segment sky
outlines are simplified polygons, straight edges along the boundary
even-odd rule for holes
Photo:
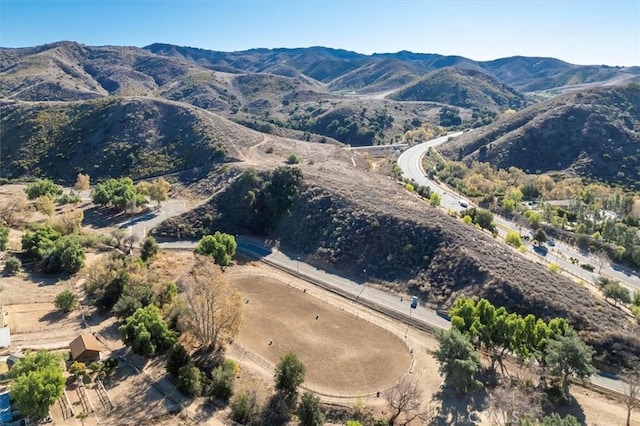
[[[64,40],[70,40],[92,46],[109,45],[145,46],[157,42],[222,51],[234,51],[262,47],[270,48],[322,46],[345,49],[367,54],[408,50],[413,52],[463,56],[476,60],[488,60],[517,55],[553,57],[575,64],[586,64],[626,66],[640,65],[640,0],[560,0],[552,1],[412,0],[379,1],[371,0],[131,0],[0,0],[0,47],[26,47]]]

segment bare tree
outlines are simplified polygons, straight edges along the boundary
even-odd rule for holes
[[[119,228],[114,230],[110,233],[112,237],[116,240],[116,247],[121,249],[123,240],[126,238],[126,230],[124,229]]]
[[[622,379],[624,383],[624,400],[627,411],[627,418],[626,425],[630,426],[631,415],[632,409],[640,407],[640,371],[633,371],[622,375]]]
[[[84,190],[88,190],[90,187],[90,175],[86,174],[79,173],[77,176],[77,180],[75,184],[74,185],[74,189],[80,193],[80,191]]]
[[[543,394],[539,391],[516,382],[505,381],[494,389],[489,396],[489,412],[491,416],[491,423],[499,425],[507,425],[517,423],[518,419],[528,417],[532,419],[537,419],[541,417],[543,413],[542,408]]]
[[[228,284],[221,269],[208,256],[196,256],[196,262],[189,274],[182,282],[185,292],[189,314],[187,320],[189,327],[204,346],[216,351],[229,340],[237,335],[242,321],[242,307],[240,294]]]
[[[423,392],[419,387],[418,382],[406,376],[385,393],[385,398],[391,410],[391,414],[388,421],[388,425],[392,426],[397,424],[406,425],[417,419],[423,423],[429,420],[433,416],[434,412],[429,406],[426,410],[421,410]],[[398,422],[399,419],[404,419],[403,423]]]
[[[10,226],[16,226],[28,220],[32,212],[30,209],[26,196],[22,195],[14,196],[0,206],[0,224],[3,220]]]

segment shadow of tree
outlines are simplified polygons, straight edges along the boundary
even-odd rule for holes
[[[441,402],[439,408],[430,425],[473,425],[478,423],[478,417],[475,413],[484,409],[487,396],[485,389],[481,388],[471,393],[465,394],[460,394],[448,388],[444,388],[434,395],[433,400]]]

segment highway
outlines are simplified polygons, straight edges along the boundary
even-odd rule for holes
[[[525,242],[529,257],[543,264],[552,263],[558,264],[562,270],[585,282],[594,283],[600,275],[617,280],[632,291],[640,290],[640,277],[631,271],[617,265],[604,262],[600,270],[600,260],[596,257],[557,240],[553,247],[547,247],[547,251],[541,250],[530,243]],[[459,203],[463,202],[469,206],[473,206],[472,202],[444,185],[427,178],[422,166],[422,158],[430,147],[436,147],[462,134],[462,132],[455,132],[414,146],[408,149],[401,154],[397,161],[405,178],[412,179],[419,185],[427,186],[441,196],[441,207],[458,213],[466,208]],[[508,230],[520,231],[520,227],[504,218],[494,215],[494,220],[499,236],[504,238]],[[594,273],[584,269],[579,264],[588,264],[595,267]],[[579,265],[571,262],[570,258],[578,259]]]

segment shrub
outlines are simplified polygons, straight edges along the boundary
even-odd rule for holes
[[[203,376],[201,371],[193,364],[189,364],[180,368],[177,379],[177,389],[187,396],[193,397],[201,395],[203,386]]]
[[[141,249],[141,258],[145,263],[149,263],[156,258],[159,251],[159,246],[157,242],[153,237],[149,236],[144,239]]]
[[[184,347],[180,344],[176,344],[169,353],[167,360],[167,370],[173,377],[178,377],[180,369],[184,366],[190,364],[191,360],[190,356]]]
[[[252,425],[258,423],[260,414],[260,408],[255,391],[251,390],[249,391],[244,391],[231,401],[232,419],[237,422],[244,425]]]
[[[505,237],[505,242],[517,248],[518,248],[522,245],[522,241],[520,236],[518,232],[514,231],[509,231]]]
[[[293,165],[294,164],[298,164],[300,161],[299,157],[294,153],[291,153],[287,158],[286,163],[289,164]]]
[[[6,250],[9,238],[9,228],[4,226],[0,225],[0,251],[2,251]]]
[[[130,346],[133,352],[141,355],[148,356],[171,348],[175,342],[176,337],[174,333],[168,329],[167,325],[160,315],[159,309],[155,305],[150,305],[146,307],[138,309],[133,315],[126,320],[126,324],[119,328],[122,339],[125,344]]]
[[[76,295],[71,291],[67,289],[57,295],[55,299],[54,304],[56,308],[64,312],[68,312],[75,309],[78,305],[78,299]]]
[[[4,269],[5,273],[9,275],[16,275],[22,266],[22,265],[21,261],[17,258],[13,256],[6,258]]]
[[[559,265],[554,263],[550,263],[548,266],[548,271],[555,273],[560,271],[561,269]]]
[[[236,364],[231,360],[226,359],[222,364],[212,370],[212,377],[210,393],[212,397],[225,402],[229,401],[233,393],[233,388],[236,370]]]

